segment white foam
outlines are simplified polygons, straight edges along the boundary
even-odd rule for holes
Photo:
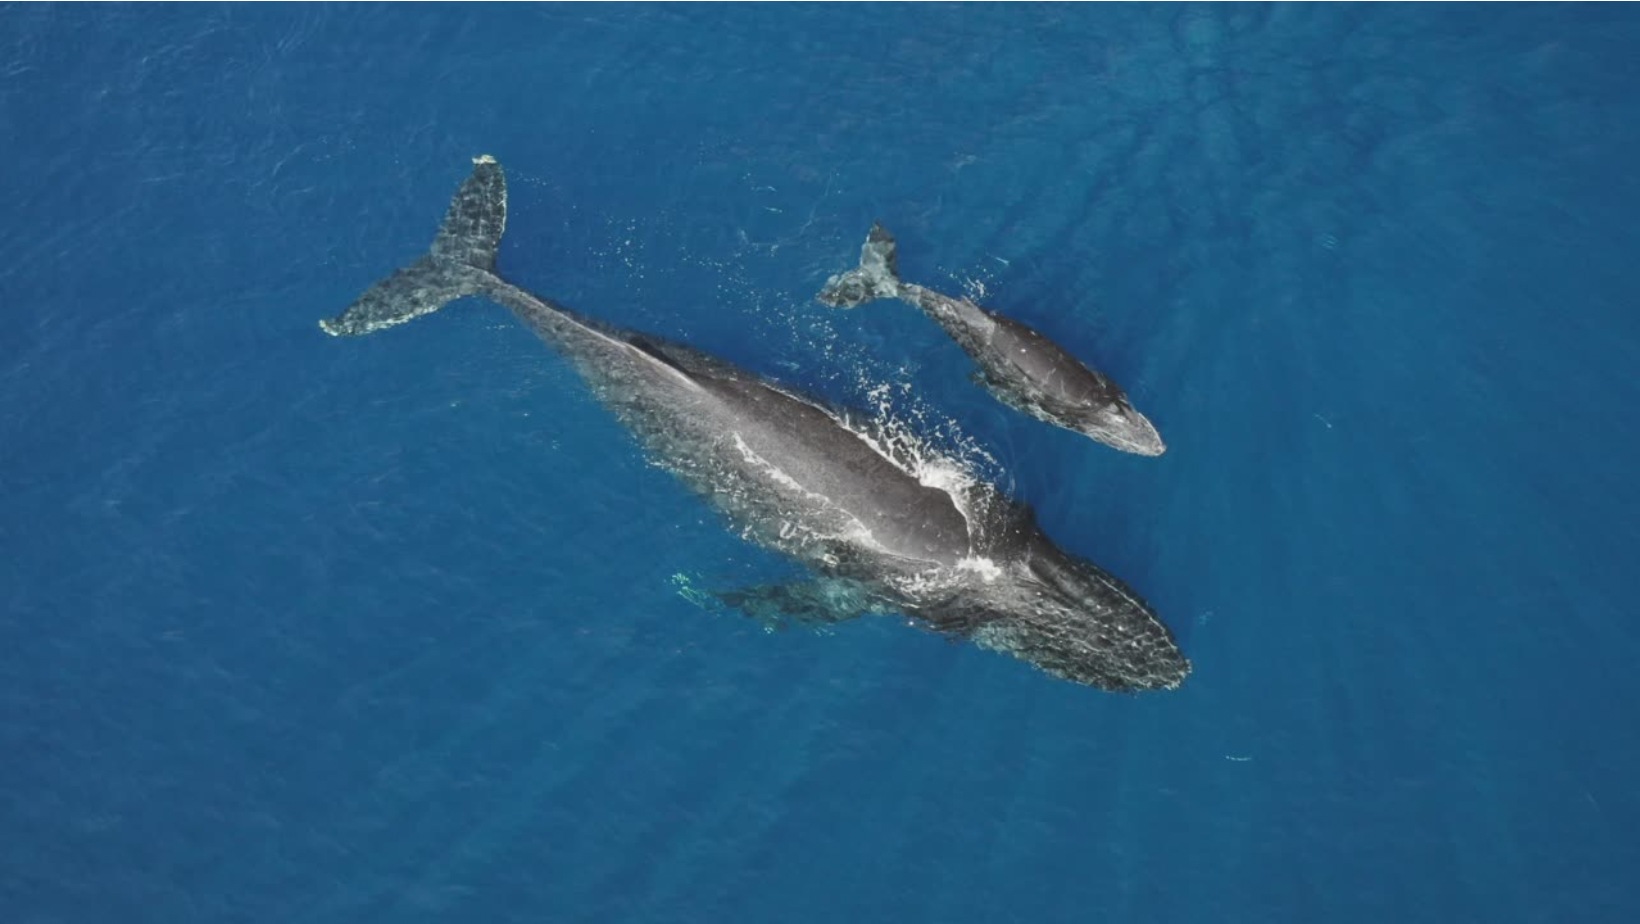
[[[896,412],[892,401],[893,385],[877,382],[866,389],[865,395],[871,407],[874,429],[867,431],[842,422],[858,435],[882,457],[910,475],[923,485],[946,493],[971,526],[974,520],[972,500],[983,486],[975,474],[972,464],[962,458],[945,453],[916,432]],[[919,422],[926,424],[926,414],[918,413]],[[982,454],[970,445],[969,453]]]
[[[981,556],[967,556],[957,562],[957,570],[978,575],[985,583],[991,583],[1003,575],[1003,569],[989,558]]]

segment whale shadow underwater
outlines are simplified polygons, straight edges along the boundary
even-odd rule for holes
[[[954,460],[910,452],[863,416],[829,406],[688,345],[598,322],[509,283],[496,271],[496,255],[506,222],[506,182],[500,163],[488,155],[476,158],[428,252],[365,291],[340,314],[319,324],[335,337],[371,334],[431,313],[458,299],[475,296],[498,302],[570,362],[600,402],[632,432],[653,462],[670,471],[748,540],[786,556],[805,568],[804,579],[717,593],[723,603],[760,618],[783,615],[805,623],[834,623],[868,614],[900,613],[916,626],[1019,658],[1059,678],[1106,690],[1128,692],[1179,687],[1191,670],[1171,631],[1135,590],[1092,563],[1063,550],[1040,529],[1028,507],[977,478],[932,477],[962,469]]]

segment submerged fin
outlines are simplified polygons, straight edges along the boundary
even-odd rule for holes
[[[455,299],[483,293],[494,279],[497,251],[506,223],[506,188],[503,170],[493,156],[483,155],[474,159],[474,170],[454,196],[442,226],[427,253],[367,290],[336,318],[319,321],[320,328],[332,336],[362,335],[406,322],[439,309]]]
[[[819,578],[785,583],[761,585],[713,594],[719,601],[759,622],[768,632],[797,626],[818,627],[829,626],[867,614],[888,611],[856,581],[838,578]]]
[[[898,291],[900,283],[897,266],[897,246],[893,236],[875,221],[862,248],[859,267],[830,278],[817,297],[822,302],[833,307],[852,308],[878,298],[894,297]]]

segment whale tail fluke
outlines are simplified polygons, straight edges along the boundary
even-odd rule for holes
[[[897,267],[897,245],[892,235],[878,223],[874,222],[861,252],[861,260],[858,268],[831,277],[817,297],[822,303],[839,308],[853,308],[875,299],[893,297],[898,294],[900,283]]]
[[[337,317],[319,321],[321,329],[334,336],[363,335],[405,322],[440,309],[453,300],[484,293],[495,281],[496,255],[506,220],[506,186],[502,168],[493,156],[483,155],[474,159],[474,170],[455,194],[443,223],[428,252],[414,262],[398,270],[363,293]]]

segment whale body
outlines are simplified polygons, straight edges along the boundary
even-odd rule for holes
[[[934,320],[969,354],[979,368],[974,380],[1004,404],[1043,421],[1082,434],[1113,448],[1143,456],[1159,456],[1166,447],[1151,421],[1134,408],[1128,396],[1112,379],[1080,362],[1056,342],[1022,322],[984,308],[966,298],[953,298],[899,278],[896,241],[880,223],[874,223],[863,246],[859,267],[831,277],[817,297],[831,307],[854,308],[876,299],[895,298],[917,307]]]
[[[503,305],[573,365],[597,398],[632,432],[649,456],[713,506],[742,537],[787,556],[806,570],[802,580],[720,591],[716,598],[753,616],[805,622],[835,622],[870,613],[899,613],[922,628],[1010,654],[1063,679],[1108,690],[1133,691],[1177,687],[1191,670],[1171,632],[1136,592],[1097,566],[1061,549],[1036,524],[1030,510],[976,479],[959,488],[919,476],[919,464],[866,421],[682,343],[604,324],[509,283],[496,270],[496,255],[507,217],[504,172],[493,157],[482,156],[456,194],[429,252],[368,289],[338,316],[319,322],[325,332],[338,337],[371,334],[438,310],[453,301],[475,295]]]

